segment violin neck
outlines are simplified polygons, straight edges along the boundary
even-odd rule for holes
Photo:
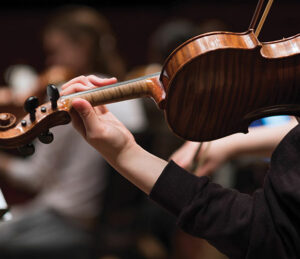
[[[146,76],[135,79],[98,88],[69,95],[61,97],[70,101],[75,98],[82,98],[90,102],[94,106],[107,104],[117,102],[133,99],[144,97],[148,97],[153,98],[159,107],[162,108],[162,104],[165,97],[165,93],[163,88],[159,80],[159,73]]]

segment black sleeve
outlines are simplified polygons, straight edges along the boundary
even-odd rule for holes
[[[219,250],[232,258],[245,258],[249,243],[249,233],[253,211],[253,198],[248,195],[242,194],[234,190],[224,188],[219,185],[210,182],[207,177],[197,177],[187,172],[171,161],[166,167],[151,191],[150,197],[178,217],[178,225],[185,231],[195,236],[198,236],[206,239]]]
[[[209,181],[207,177],[195,177],[184,170],[171,161],[164,170],[151,191],[150,197],[178,217],[179,226],[189,233],[206,239],[219,250],[231,258],[272,258],[289,259],[300,258],[300,158],[300,126],[296,126],[281,142],[272,155],[270,169],[266,176],[263,189],[256,191],[252,197],[230,189],[226,189]]]
[[[300,258],[300,124],[290,131],[278,146],[274,152],[271,159],[270,171],[265,181],[264,189],[265,197],[267,201],[270,214],[274,223],[277,232],[281,239],[288,258]]]

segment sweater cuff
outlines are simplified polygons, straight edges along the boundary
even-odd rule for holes
[[[176,216],[178,216],[183,208],[190,203],[194,196],[195,192],[199,192],[209,181],[207,177],[196,177],[177,165],[174,161],[170,161],[164,169],[162,173],[154,185],[149,196],[153,200]]]

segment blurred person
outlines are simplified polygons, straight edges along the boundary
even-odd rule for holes
[[[44,31],[43,42],[46,55],[46,64],[49,66],[58,65],[71,68],[74,73],[78,75],[92,73],[102,74],[107,76],[112,74],[120,79],[124,78],[125,70],[123,62],[118,53],[116,39],[107,20],[95,10],[91,8],[80,6],[72,6],[59,9],[51,18]]]
[[[103,194],[107,184],[106,173],[106,164],[99,154],[80,139],[77,132],[69,125],[53,128],[54,142],[48,145],[36,143],[36,153],[32,157],[24,159],[12,157],[5,154],[0,154],[0,164],[1,178],[20,188],[24,188],[36,193],[36,197],[30,202],[22,206],[12,208],[13,220],[0,224],[0,258],[92,258],[95,249],[96,227],[103,205]],[[81,6],[76,7],[63,7],[54,14],[44,30],[43,39],[46,56],[46,63],[49,68],[62,67],[72,71],[73,75],[92,73],[108,76],[112,74],[118,75],[122,78],[124,71],[123,63],[117,52],[115,38],[106,19],[93,9]],[[111,105],[117,116],[122,117],[125,124],[133,130],[139,131],[143,126],[143,115],[138,102],[133,101],[121,104]],[[48,84],[53,80],[48,74],[42,81]],[[107,81],[113,82],[114,78]]]

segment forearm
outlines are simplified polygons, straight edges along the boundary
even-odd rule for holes
[[[151,192],[152,188],[161,174],[167,163],[167,162],[147,152],[135,143],[117,156],[107,156],[106,158],[109,163],[120,173],[131,182],[147,194]],[[271,129],[267,127],[252,128],[248,134],[236,134],[223,139],[217,140],[227,142],[226,144],[231,150],[230,157],[236,157],[244,155],[251,155],[270,156],[274,149],[291,128],[296,124],[292,122],[285,125],[276,127]]]
[[[136,144],[131,145],[126,151],[121,153],[115,158],[108,157],[107,160],[116,170],[136,186],[147,194],[151,192],[152,188],[160,175],[167,164],[167,162],[151,154],[145,150],[135,143]]]
[[[296,121],[291,121],[291,122],[281,126],[271,127],[273,128],[263,126],[255,128],[250,128],[249,133],[245,134],[240,133],[231,136],[229,144],[232,146],[232,152],[231,156],[234,157],[245,155],[254,155],[265,156],[270,157],[275,148],[287,133],[296,125]]]

